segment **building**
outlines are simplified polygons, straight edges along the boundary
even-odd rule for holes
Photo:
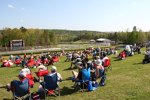
[[[110,46],[111,44],[111,40],[103,38],[98,38],[100,39],[96,39],[96,44],[103,46]]]
[[[90,43],[95,43],[95,41],[96,40],[92,39],[91,38]]]
[[[14,40],[10,41],[10,50],[22,50],[25,46],[25,44],[23,40],[21,39],[19,40]]]

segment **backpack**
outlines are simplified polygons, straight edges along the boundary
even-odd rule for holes
[[[98,83],[97,82],[93,83],[91,82],[93,81],[89,81],[88,85],[87,89],[88,87],[88,91],[92,91],[97,89],[98,87]]]
[[[93,88],[92,81],[89,81],[87,88],[88,88],[88,91],[93,91]]]

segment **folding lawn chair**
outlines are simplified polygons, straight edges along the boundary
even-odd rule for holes
[[[78,89],[83,92],[85,88],[86,90],[88,87],[89,82],[91,79],[91,77],[90,68],[85,69],[87,68],[83,69],[82,69],[81,73],[82,71],[82,80],[79,80],[75,81],[76,86],[75,89],[77,90]]]
[[[58,82],[58,78],[57,73],[53,73],[55,74],[49,74],[44,76],[44,81],[41,85],[43,86],[45,94],[45,100],[47,96],[51,95],[56,96],[60,96],[60,90],[59,86],[57,82]]]
[[[31,96],[30,97],[30,92],[29,88],[30,90],[29,81],[26,77],[25,79],[24,79],[21,81],[19,81],[15,80],[11,82],[11,89],[13,93],[13,100],[31,100],[30,98]]]
[[[110,69],[111,70],[112,70],[111,61],[109,57],[108,59],[106,59],[104,60],[104,64],[103,65],[106,70]]]

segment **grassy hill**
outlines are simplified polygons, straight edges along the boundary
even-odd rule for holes
[[[55,64],[56,67],[57,65],[58,71],[63,77],[65,81],[62,82],[60,86],[61,86],[62,90],[61,95],[60,97],[49,97],[49,99],[53,99],[60,100],[64,99],[65,100],[150,100],[149,98],[150,96],[150,77],[149,79],[150,73],[150,64],[144,64],[146,65],[141,64],[144,55],[140,54],[141,55],[135,55],[124,60],[116,60],[115,56],[114,55],[110,56],[112,62],[112,66],[113,70],[111,71],[107,71],[107,75],[106,86],[102,87],[100,87],[96,90],[91,92],[76,92],[70,87],[74,84],[73,83],[71,80],[67,80],[68,77],[72,76],[71,71],[66,69],[70,66],[70,62],[64,62],[65,58],[66,57],[61,57],[60,60],[60,62]],[[14,67],[10,68],[0,68],[0,85],[4,85],[8,83],[12,80],[17,78],[16,76],[21,68],[17,67]],[[4,89],[0,89],[0,100],[5,99],[11,99],[12,97],[11,92],[8,92]],[[30,91],[36,91],[38,88],[39,84],[37,83],[36,82],[35,87]],[[33,73],[35,70],[36,69],[32,69]]]

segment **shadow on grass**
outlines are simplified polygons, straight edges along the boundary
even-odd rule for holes
[[[115,60],[112,61],[120,61],[124,59],[122,59],[117,57],[113,57]]]
[[[141,62],[137,63],[133,63],[133,65],[140,65],[138,64],[142,65],[141,64],[143,65],[145,65]]]
[[[74,93],[77,92],[75,89],[67,87],[63,87],[61,90],[61,96],[69,95]]]
[[[116,58],[117,59],[119,57],[113,57],[111,58]]]
[[[113,61],[122,61],[122,59],[116,59]]]
[[[72,81],[73,77],[69,77],[65,79],[62,80],[65,81]]]
[[[2,99],[5,100],[12,100],[14,99],[4,98]]]
[[[1,65],[0,68],[18,68],[16,67],[21,68],[23,67],[21,66],[13,66],[15,65],[8,67],[6,67]]]
[[[66,71],[71,70],[69,71],[73,70],[78,69],[74,67],[75,68],[67,68],[62,71]]]

